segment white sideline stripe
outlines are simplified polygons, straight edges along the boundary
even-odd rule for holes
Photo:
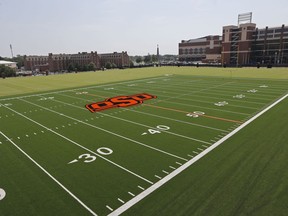
[[[163,76],[160,76],[156,77],[152,77],[140,79],[124,81],[124,82],[113,83],[100,85],[98,86],[91,86],[95,84],[90,84],[90,85],[89,87],[85,87],[73,89],[59,91],[49,92],[41,94],[37,94],[29,95],[25,96],[13,97],[8,98],[0,99],[0,101],[12,100],[17,99],[27,98],[37,96],[47,95],[56,93],[69,92],[77,91],[82,90],[89,89],[100,88],[106,86],[116,85],[120,85],[133,82],[141,82],[146,80],[163,79]]]
[[[70,139],[64,136],[49,128],[36,121],[35,121],[24,115],[8,107],[4,106],[4,107],[21,116],[38,125],[55,134],[70,142],[79,147],[101,158],[109,163],[110,163],[123,170],[145,181],[151,184],[153,184],[153,182],[148,180],[145,178],[129,170],[114,162],[106,158],[99,154],[98,154],[91,150]]]
[[[1,131],[0,132],[3,137],[4,137],[12,144],[21,152],[37,166],[46,174],[55,182],[63,189],[72,197],[87,210],[93,215],[96,216],[98,215],[87,206],[77,197],[70,191],[61,183],[55,178],[47,171],[32,158],[23,150],[8,137]]]
[[[160,187],[167,182],[192,165],[193,164],[211,151],[220,145],[225,141],[234,135],[242,129],[248,125],[260,116],[262,115],[287,97],[288,97],[288,94],[285,95],[272,104],[257,114],[230,133],[228,134],[220,140],[218,141],[213,145],[208,148],[176,170],[172,172],[144,191],[121,206],[110,214],[108,215],[110,216],[114,216],[119,215],[124,212],[131,207]]]
[[[99,127],[85,122],[74,118],[66,115],[62,113],[57,112],[53,110],[46,108],[34,103],[27,101],[23,99],[18,99],[27,103],[33,104],[32,105],[40,107],[51,112],[55,113],[59,115],[73,120],[86,125],[97,129],[102,131],[113,135],[129,141],[146,147],[162,153],[185,161],[189,161],[186,159],[181,157],[170,153],[165,151],[148,145],[135,140],[129,138],[116,133],[110,131]],[[70,105],[73,106],[75,105]]]

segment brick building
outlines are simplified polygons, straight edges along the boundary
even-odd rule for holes
[[[200,61],[204,63],[220,62],[224,65],[236,66],[247,65],[265,64],[269,65],[273,64],[278,65],[288,65],[288,26],[283,25],[281,26],[270,28],[268,27],[260,29],[256,28],[256,24],[252,22],[252,12],[241,14],[238,15],[238,25],[233,25],[223,26],[222,31],[222,37],[218,36],[208,36],[200,38],[188,40],[188,41],[183,40],[179,45],[179,61]]]
[[[244,23],[246,24],[241,24],[238,26],[231,25],[229,26],[224,26],[223,29],[222,53],[222,64],[234,65],[238,65],[247,64],[250,62],[252,42],[253,42],[253,34],[256,28],[256,24],[252,23]]]
[[[36,71],[34,70],[43,71],[60,71],[69,70],[70,67],[77,68],[81,68],[86,67],[89,63],[94,63],[97,69],[104,67],[107,62],[114,63],[118,67],[129,67],[129,57],[127,52],[117,53],[117,52],[106,54],[98,54],[92,51],[91,53],[83,52],[75,54],[55,54],[49,53],[48,56],[24,56],[24,64],[25,70],[29,70]]]
[[[123,52],[119,53],[115,52],[114,53],[100,54],[99,53],[100,59],[101,67],[105,67],[106,63],[111,62],[109,63],[114,64],[119,68],[128,67],[130,66],[130,62],[129,57],[127,53],[128,52]]]
[[[204,63],[220,63],[221,61],[221,49],[222,37],[218,35],[209,35],[211,36],[207,36],[200,38],[188,40],[187,41],[183,40],[179,44],[179,59],[180,61],[184,61],[191,62],[200,61]]]
[[[24,66],[25,70],[30,70],[32,71],[37,69],[41,71],[44,71],[49,69],[48,60],[48,56],[38,56],[34,55],[32,56],[24,56]]]
[[[99,55],[95,52],[92,51],[91,53],[84,52],[76,54],[55,54],[49,53],[48,60],[49,67],[49,71],[57,71],[68,70],[70,65],[73,65],[73,67],[82,67],[91,63],[95,63],[96,68],[100,68],[100,62]]]
[[[256,29],[253,33],[253,38],[251,50],[252,49],[250,63],[273,64],[288,64],[288,26],[282,25],[282,26],[270,28],[268,27],[260,29]]]

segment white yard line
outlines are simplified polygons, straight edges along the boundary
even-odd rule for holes
[[[4,107],[21,116],[26,119],[51,132],[64,139],[81,148],[101,158],[109,163],[114,165],[119,168],[141,179],[151,184],[153,184],[153,182],[131,171],[112,161],[93,151],[72,140],[47,127],[36,121],[14,110],[9,107],[4,106]]]
[[[108,114],[106,114],[99,112],[99,114],[105,116],[116,119],[122,121],[128,122],[128,123],[137,125],[148,128],[148,129],[152,129],[159,130],[155,127],[154,127],[147,125],[125,119],[114,116],[112,116]],[[210,144],[209,142],[205,141],[190,137],[179,134],[163,130],[165,131],[160,131],[169,134],[186,139],[192,140],[197,142],[206,144]],[[86,108],[81,107],[77,106],[64,102],[55,99],[52,101],[54,101],[65,104],[69,106],[84,110],[86,110]]]
[[[0,130],[0,134],[4,137],[13,145],[22,153],[37,166],[47,175],[63,189],[72,197],[81,205],[88,211],[93,215],[96,216],[98,215],[93,211],[86,205],[76,196],[61,183],[54,177],[45,169],[32,158],[23,150],[15,143],[1,131]]]
[[[188,98],[183,98],[180,96],[181,97],[176,97],[176,98],[181,100],[184,101],[199,102],[201,103],[212,104],[216,102],[215,99],[211,101],[207,101],[199,100]],[[233,107],[250,109],[255,110],[259,109],[259,108],[243,106],[237,105],[233,105],[229,104],[229,106]],[[170,96],[163,95],[163,90],[158,90],[152,89],[153,92],[159,92],[159,94],[157,93],[156,95],[160,97],[160,96],[163,97],[170,98]],[[173,94],[175,95],[179,95],[175,90],[174,92],[168,91],[166,89],[166,93],[169,95]],[[194,94],[190,95],[187,96],[192,97],[193,97]],[[184,91],[182,92],[186,92],[188,91]],[[175,98],[174,96],[173,98]]]
[[[176,96],[170,97],[169,96],[157,95],[158,96],[166,97],[166,99],[162,99],[158,102],[165,102],[173,104],[178,104],[187,106],[203,108],[204,109],[213,110],[221,112],[224,112],[236,114],[250,116],[250,114],[237,112],[227,110],[211,108],[207,107],[200,106],[194,105],[189,105],[177,102],[168,101],[171,99],[184,97],[182,96],[192,95],[192,97],[194,93],[200,92],[204,91],[208,89],[216,88],[219,86],[212,86],[214,87],[205,88],[207,89],[202,89],[197,91],[193,91],[185,94],[180,94]],[[124,90],[120,90],[118,87],[117,92],[121,91],[123,92],[127,92]],[[96,91],[99,92],[104,92],[106,91],[98,90]],[[227,83],[225,83],[221,85],[225,85]],[[213,104],[212,101],[211,104]],[[231,82],[226,82],[229,83]]]
[[[110,214],[108,215],[110,216],[114,216],[119,215],[140,201],[167,182],[189,167],[204,156],[220,145],[225,141],[234,135],[249,124],[269,110],[276,105],[286,98],[288,97],[288,94],[285,95],[272,104],[257,114],[247,121],[218,141],[213,145],[208,148],[183,165],[169,174],[153,185],[124,204]]]
[[[181,123],[195,126],[207,129],[219,131],[224,132],[228,132],[228,131],[216,128],[203,125],[189,122],[184,121],[175,119],[162,116],[158,115],[150,114],[152,113],[147,113],[142,111],[129,109],[123,108],[124,109],[134,112],[144,114],[142,115],[147,115],[160,118],[168,120],[177,122]]]
[[[140,114],[147,115],[164,119],[181,123],[191,125],[208,129],[224,132],[229,132],[228,130],[224,130],[216,128],[203,125],[189,122],[184,121],[175,119],[162,116],[144,112],[142,111],[130,109],[125,108],[121,108],[121,109],[133,112],[140,113]],[[60,95],[71,98],[81,100],[87,102],[96,102],[93,100],[89,99],[85,99],[78,97],[76,97],[64,94],[60,94]]]
[[[118,137],[129,141],[146,147],[151,149],[162,153],[185,161],[189,161],[186,159],[181,157],[165,151],[148,145],[143,143],[129,138],[116,133],[110,131],[99,127],[88,123],[74,118],[69,116],[62,113],[57,112],[53,110],[46,108],[34,103],[27,101],[23,99],[18,99],[20,100],[33,105],[36,106],[41,107],[41,108],[57,114],[64,117],[68,118],[80,123],[84,124],[88,126],[102,131],[107,133]],[[73,106],[75,105],[70,105]]]
[[[165,100],[160,101],[162,102],[163,101],[167,103],[173,104],[177,104],[190,107],[197,107],[205,109],[217,111],[222,112],[237,114],[242,115],[249,116],[252,114],[246,113],[244,113],[232,111],[220,109],[218,109],[206,107],[195,105],[191,105],[177,102],[173,102]]]

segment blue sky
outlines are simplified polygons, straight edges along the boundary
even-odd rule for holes
[[[160,54],[178,54],[178,44],[181,40],[191,39],[214,34],[221,34],[223,25],[236,25],[239,13],[253,12],[253,21],[259,28],[279,26],[283,24],[288,25],[288,0],[276,0],[267,2],[267,0],[140,0],[32,0],[0,0],[0,56],[11,57],[9,45],[12,43],[14,54],[43,55],[50,53],[71,53],[96,51],[100,53],[105,53],[117,51],[128,51],[128,55],[140,55],[155,54],[157,43],[160,47]]]

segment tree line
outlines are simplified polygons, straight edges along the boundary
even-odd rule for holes
[[[7,66],[4,65],[0,65],[0,74],[3,79],[7,77],[12,77],[16,76],[16,70]]]
[[[70,63],[68,66],[68,72],[77,71],[75,72],[80,71],[95,71],[96,69],[96,65],[92,62],[91,62],[88,64],[83,65],[83,66],[77,63],[73,64],[75,63]]]

